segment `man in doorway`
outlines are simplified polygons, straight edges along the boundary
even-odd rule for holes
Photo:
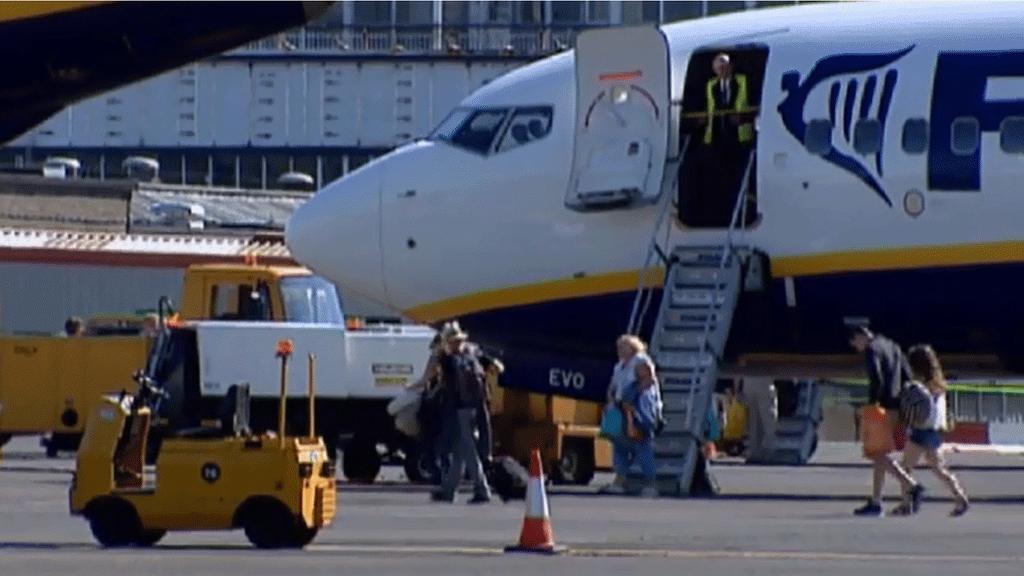
[[[740,187],[747,156],[754,139],[754,128],[749,116],[749,98],[747,77],[743,74],[734,74],[733,65],[729,54],[721,53],[714,57],[712,64],[713,77],[707,82],[705,91],[707,116],[703,137],[706,167],[717,167],[708,171],[710,177],[705,186],[709,200],[707,217],[711,220],[710,225],[728,225]]]
[[[905,384],[911,380],[909,368],[901,349],[895,342],[881,335],[875,334],[865,325],[848,326],[849,345],[865,357],[866,372],[869,378],[868,403],[880,405],[886,411],[887,423],[894,436],[899,424],[899,398]],[[873,492],[867,504],[855,510],[854,514],[861,516],[882,516],[881,498],[886,474],[892,474],[903,486],[904,492],[910,496],[912,509],[916,511],[920,506],[924,490],[889,454],[873,457]]]

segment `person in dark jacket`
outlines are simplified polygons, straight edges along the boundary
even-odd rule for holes
[[[491,497],[490,490],[473,434],[477,425],[477,410],[486,403],[485,374],[472,347],[467,345],[468,336],[455,322],[446,325],[442,331],[442,338],[448,353],[441,365],[442,386],[454,399],[456,411],[456,426],[452,462],[445,474],[441,489],[431,495],[434,501],[454,502],[458,486],[468,465],[470,478],[474,485],[474,497],[468,502],[475,504],[490,502]]]
[[[900,347],[893,341],[881,335],[875,335],[867,326],[860,325],[849,328],[849,345],[864,356],[866,370],[869,380],[868,403],[880,405],[885,411],[890,432],[895,436],[899,422],[899,399],[905,383],[911,380],[909,368]],[[890,474],[900,482],[905,493],[909,495],[915,509],[920,506],[924,490],[888,453],[873,457],[873,492],[867,503],[853,512],[858,516],[882,516],[881,498],[886,474]]]

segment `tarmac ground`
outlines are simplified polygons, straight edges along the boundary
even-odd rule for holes
[[[954,454],[950,462],[974,500],[970,512],[962,518],[946,517],[953,504],[932,475],[918,472],[930,493],[919,516],[908,518],[857,519],[849,512],[862,502],[871,475],[855,444],[823,444],[812,464],[802,467],[747,466],[728,460],[715,468],[723,493],[715,499],[644,499],[596,495],[596,486],[609,477],[601,474],[589,488],[552,486],[548,489],[555,539],[570,550],[554,558],[503,554],[503,547],[516,542],[525,509],[522,501],[470,507],[461,500],[452,506],[428,502],[428,488],[404,483],[397,468],[387,468],[380,483],[369,486],[339,482],[339,512],[334,524],[322,531],[306,550],[265,552],[251,548],[241,531],[171,533],[154,549],[105,550],[96,545],[84,520],[68,515],[67,498],[73,458],[45,459],[32,438],[15,439],[0,458],[0,573],[4,575],[108,576],[117,573],[178,576],[206,575],[351,574],[411,575],[486,574],[694,574],[709,575],[762,574],[797,575],[898,573],[902,575],[1021,574],[1024,557],[1017,542],[1024,531],[1024,458]],[[895,485],[886,491],[895,497]]]

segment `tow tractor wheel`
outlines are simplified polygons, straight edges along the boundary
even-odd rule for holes
[[[557,483],[566,484],[587,485],[592,479],[595,473],[595,467],[592,444],[576,439],[565,439],[563,443],[562,454],[554,471],[555,472],[553,480]]]
[[[380,471],[382,464],[381,458],[372,442],[355,438],[345,448],[343,452],[342,463],[343,472],[346,478],[357,483],[372,484],[375,480]]]
[[[91,531],[96,540],[104,547],[122,547],[143,542],[145,532],[135,509],[131,504],[119,498],[108,497],[99,499],[90,504],[86,515],[89,521]]]
[[[317,534],[317,528],[308,528],[280,501],[270,498],[264,498],[247,504],[242,517],[242,526],[249,541],[255,546],[262,549],[301,548],[310,542]]]
[[[312,528],[306,527],[303,523],[299,522],[293,535],[293,539],[292,544],[294,547],[301,548],[311,543],[318,533],[318,528]]]
[[[162,539],[168,531],[160,529],[143,529],[138,537],[135,541],[134,544],[141,547],[150,547],[154,545]]]

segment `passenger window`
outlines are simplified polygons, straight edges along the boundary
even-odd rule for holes
[[[539,108],[517,109],[498,147],[498,152],[503,152],[543,138],[551,131],[552,113],[551,108]]]
[[[864,120],[859,120],[855,126],[853,146],[856,152],[862,155],[867,155],[876,153],[881,150],[881,136],[882,130],[881,123],[875,119],[866,119]]]
[[[928,125],[926,120],[922,119],[908,119],[904,125],[902,137],[902,147],[904,151],[909,154],[922,154],[927,150],[928,142]]]
[[[833,127],[830,121],[822,119],[810,120],[806,129],[805,136],[805,145],[808,151],[817,155],[824,155],[830,152],[832,148],[832,131]]]
[[[975,154],[979,146],[980,132],[980,126],[978,120],[972,117],[959,117],[954,120],[952,125],[951,142],[951,147],[954,154],[964,156]]]
[[[1010,117],[1003,120],[1000,127],[1000,147],[1004,152],[1017,154],[1024,153],[1024,117]]]
[[[480,110],[475,113],[459,130],[451,140],[453,144],[484,154],[489,152],[497,134],[507,114],[507,110]]]

